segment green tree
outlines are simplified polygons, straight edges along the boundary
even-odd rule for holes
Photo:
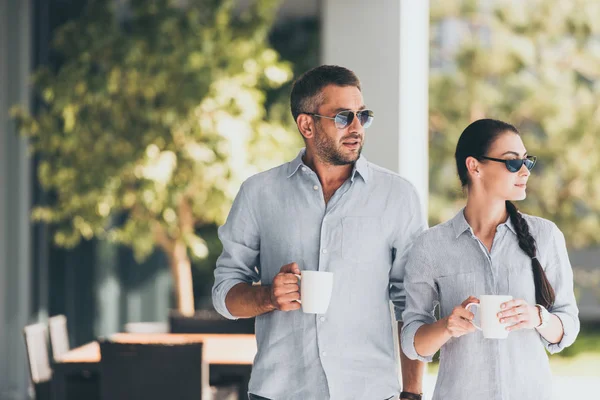
[[[529,152],[540,157],[529,184],[528,198],[522,205],[524,211],[553,220],[564,230],[569,245],[579,247],[600,243],[600,177],[596,174],[600,167],[600,27],[596,22],[600,14],[600,4],[592,0],[574,0],[570,1],[536,0],[518,2],[505,0],[483,3],[472,0],[432,2],[432,65],[430,85],[430,131],[431,149],[430,186],[431,224],[449,219],[464,201],[456,173],[453,156],[458,136],[472,120],[484,117],[506,120],[519,128]],[[452,38],[462,45],[452,46]]]
[[[194,310],[190,257],[205,258],[208,251],[205,240],[198,233],[203,226],[222,224],[241,182],[250,175],[287,159],[297,146],[297,135],[279,118],[270,118],[265,107],[266,91],[280,86],[291,79],[291,69],[268,44],[267,38],[279,0],[258,0],[240,14],[232,0],[197,0],[188,2],[161,0],[131,0],[126,9],[115,10],[111,0],[90,0],[83,15],[55,32],[53,47],[62,60],[58,69],[42,68],[35,73],[33,82],[44,104],[33,117],[19,107],[12,110],[22,133],[30,138],[31,148],[40,158],[38,174],[41,185],[52,194],[53,202],[33,208],[32,218],[55,225],[54,241],[60,246],[73,247],[83,239],[95,237],[131,246],[140,262],[158,248],[167,253],[174,281],[178,309],[189,316]]]

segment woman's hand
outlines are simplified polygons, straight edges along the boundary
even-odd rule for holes
[[[541,324],[541,319],[538,307],[530,305],[525,301],[521,299],[514,299],[501,304],[501,311],[497,315],[501,323],[512,325],[505,328],[510,331],[521,329],[533,329]]]
[[[455,307],[450,315],[445,318],[445,329],[448,334],[453,337],[459,337],[472,332],[476,330],[475,326],[471,322],[474,317],[473,313],[464,308],[470,303],[479,303],[479,300],[473,296],[468,297],[460,306]]]

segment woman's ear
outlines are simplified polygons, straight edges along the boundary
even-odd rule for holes
[[[470,176],[473,177],[480,177],[480,171],[479,169],[480,165],[479,161],[475,158],[471,156],[469,156],[468,158],[467,156],[465,163]]]
[[[313,137],[315,132],[314,121],[311,115],[305,114],[300,114],[297,118],[296,123],[297,121],[297,126],[299,131],[306,140]]]

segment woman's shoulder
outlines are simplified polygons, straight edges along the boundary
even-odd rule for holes
[[[524,218],[528,225],[530,233],[535,237],[550,237],[561,232],[557,226],[553,221],[537,216],[521,213],[522,217]]]
[[[424,231],[415,239],[414,246],[417,247],[427,248],[433,246],[439,247],[442,244],[448,242],[452,240],[454,231],[450,220],[445,222],[441,223],[429,228]]]
[[[521,214],[527,223],[529,228],[529,232],[535,240],[538,247],[538,251],[545,252],[549,250],[552,246],[559,245],[564,246],[565,238],[563,233],[553,221],[541,217],[525,214]]]

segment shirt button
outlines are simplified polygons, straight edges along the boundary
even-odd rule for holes
[[[306,167],[302,167],[302,171],[305,172],[307,172],[308,169]]]
[[[319,188],[318,185],[314,185],[313,188],[316,192]]]
[[[321,316],[320,319],[321,322],[324,322],[326,318],[323,316]]]
[[[326,253],[327,255],[328,251],[327,249],[323,249],[322,251],[325,255]]]
[[[327,356],[327,352],[325,351],[323,351],[322,354],[323,357]]]

